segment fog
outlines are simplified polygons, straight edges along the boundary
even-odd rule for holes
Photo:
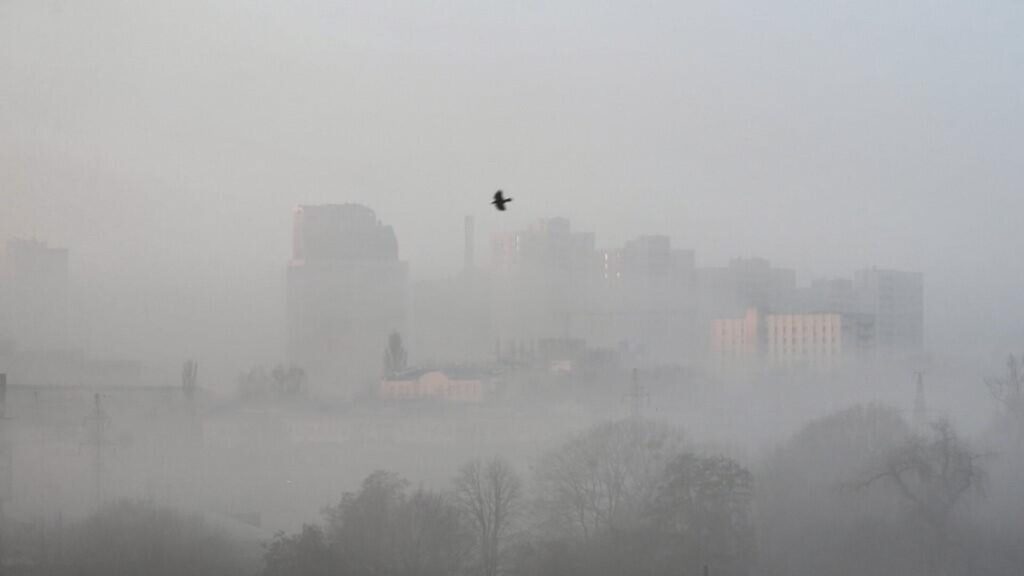
[[[1019,2],[696,2],[590,3],[241,1],[152,3],[120,1],[0,0],[0,373],[6,374],[0,486],[0,574],[84,573],[411,574],[723,573],[734,574],[1015,574],[1024,565],[1020,375],[1024,338],[1024,231],[1024,5]],[[503,212],[488,204],[499,187],[515,200]],[[484,515],[480,501],[508,504]],[[161,550],[125,558],[122,549]]]

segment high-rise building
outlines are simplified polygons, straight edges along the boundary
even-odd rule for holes
[[[371,209],[357,204],[301,206],[295,210],[293,252],[287,277],[289,350],[292,361],[306,369],[312,385],[351,397],[370,388],[379,379],[383,354],[389,333],[405,329],[408,266],[399,260],[397,242],[393,229],[381,223]]]
[[[69,255],[67,249],[50,247],[47,243],[36,240],[11,239],[7,243],[2,276],[0,280],[0,314],[0,340],[7,340],[21,350],[49,350],[66,348],[68,344]]]
[[[774,366],[836,366],[839,360],[874,360],[912,357],[923,349],[923,281],[920,273],[872,268],[856,272],[852,280],[841,278],[815,281],[810,286],[793,291],[793,298],[768,298],[774,305],[751,306],[745,315],[725,310],[711,321],[710,331],[712,360],[721,365],[743,360],[743,364],[762,362]],[[762,288],[748,290],[748,295],[767,294]],[[787,279],[782,286],[788,293],[790,284]],[[761,272],[758,277],[769,277]]]
[[[728,268],[735,283],[736,296],[738,301],[748,306],[752,306],[764,309],[782,309],[788,306],[796,289],[796,275],[794,270],[773,267],[769,261],[762,258],[736,258],[731,260]]]
[[[741,317],[719,318],[711,321],[711,338],[710,345],[712,358],[717,366],[732,365],[745,365],[760,360],[763,339],[761,327],[761,318],[756,309],[751,308]]]
[[[696,271],[702,311],[712,317],[743,314],[747,308],[752,307],[766,311],[786,309],[792,305],[796,291],[796,275],[794,270],[774,267],[768,260],[761,258],[733,258],[726,268],[701,268]]]
[[[567,219],[555,218],[541,221],[529,229],[497,237],[494,243],[496,322],[500,338],[533,341],[544,339],[582,339],[594,347],[628,350],[636,360],[655,364],[686,363],[696,347],[694,269],[693,251],[673,249],[669,236],[649,235],[637,237],[618,248],[597,250],[593,233],[573,231]]]
[[[492,287],[496,337],[502,341],[533,341],[541,338],[568,337],[577,329],[573,324],[586,309],[586,288],[597,275],[597,256],[593,234],[572,231],[570,221],[561,217],[541,220],[526,230],[496,236],[492,243],[493,283]]]
[[[854,278],[854,284],[859,312],[874,317],[876,345],[880,354],[914,354],[923,350],[924,332],[923,278],[922,273],[873,268],[856,271]]]
[[[751,307],[761,314],[790,310],[796,294],[796,276],[794,270],[774,267],[768,259],[756,258],[733,258],[726,267],[705,267],[696,269],[697,327],[698,333],[715,337],[715,321],[723,319],[735,319],[743,317]],[[704,344],[710,344],[711,351],[714,355],[715,344],[704,339]]]
[[[800,288],[793,309],[803,312],[835,312],[843,314],[851,314],[859,311],[853,280],[846,278],[826,278],[812,281],[809,286]]]
[[[843,317],[838,313],[762,314],[755,308],[749,308],[742,317],[717,319],[712,322],[711,347],[713,359],[718,367],[728,366],[745,368],[762,364],[773,367],[792,367],[831,368],[837,366],[844,357],[852,353],[844,342]]]
[[[626,242],[620,249],[602,251],[602,280],[593,299],[592,328],[595,336],[590,339],[596,345],[610,347],[623,344],[640,359],[659,364],[682,364],[688,362],[696,348],[696,325],[694,256],[693,251],[674,249],[667,235],[645,235]]]

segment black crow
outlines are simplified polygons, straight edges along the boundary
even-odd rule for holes
[[[511,197],[507,198],[504,197],[501,189],[494,193],[492,204],[500,211],[505,211],[506,209],[505,205],[513,200]]]

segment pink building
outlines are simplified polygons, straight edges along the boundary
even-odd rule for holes
[[[712,354],[716,362],[720,364],[742,362],[756,359],[759,355],[759,313],[751,307],[742,318],[733,318],[717,319],[712,321],[712,329],[711,342]]]
[[[717,319],[712,321],[711,350],[713,360],[719,367],[748,365],[762,362],[773,367],[805,367],[828,368],[835,366],[844,355],[842,315],[835,313],[781,314],[767,314],[763,316],[754,308],[750,308],[742,318]]]
[[[386,400],[404,400],[433,399],[458,403],[480,403],[482,399],[482,383],[480,379],[462,378],[457,379],[437,370],[417,371],[397,375],[390,379],[380,380],[378,391],[379,398]]]

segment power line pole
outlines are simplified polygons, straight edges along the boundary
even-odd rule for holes
[[[94,467],[95,497],[97,510],[101,507],[103,499],[103,451],[107,442],[105,436],[106,431],[110,423],[110,419],[101,406],[101,397],[99,393],[94,393],[94,408],[92,413],[86,420],[86,424],[91,436],[91,443],[95,446],[94,461]]]
[[[204,478],[204,461],[202,435],[202,426],[197,405],[197,383],[198,363],[194,360],[187,360],[183,366],[182,379],[182,388],[186,403],[186,443],[184,447],[186,465],[191,471],[186,489],[185,498],[192,500],[193,504],[201,505],[202,499],[202,489]]]
[[[6,526],[3,507],[5,503],[10,497],[12,486],[13,475],[12,471],[13,461],[8,435],[6,407],[7,387],[7,373],[0,373],[0,576],[5,575],[6,571],[4,563],[5,552],[4,547],[4,533]]]
[[[922,432],[927,424],[927,411],[925,395],[924,380],[924,372],[920,370],[915,372],[916,384],[913,418],[913,424],[918,432]]]

